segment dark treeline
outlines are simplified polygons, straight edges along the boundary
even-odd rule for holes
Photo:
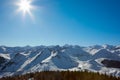
[[[42,71],[44,72],[39,72],[26,74],[24,75],[20,75],[9,77],[4,77],[0,79],[1,80],[120,80],[120,76],[119,78],[111,76],[110,76],[103,74],[96,73],[85,71],[84,72],[82,71],[83,72],[77,71]]]

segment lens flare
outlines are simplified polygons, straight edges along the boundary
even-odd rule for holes
[[[35,7],[31,4],[32,2],[32,0],[21,0],[18,2],[16,2],[16,5],[20,8],[18,8],[17,12],[22,12],[24,17],[26,15],[29,14],[33,19],[33,16],[31,12]]]

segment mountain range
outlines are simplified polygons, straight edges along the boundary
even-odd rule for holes
[[[85,47],[80,46],[76,45],[70,45],[58,46],[60,45],[52,46],[44,46],[40,45],[42,46],[37,46],[33,47],[29,46],[21,47],[14,47],[0,46],[0,77],[7,76],[19,75],[28,73],[32,72],[45,71],[58,71],[56,70],[63,71],[69,70],[72,71],[82,71],[86,70],[94,72],[97,72],[110,75],[116,76],[120,77],[120,46],[106,45],[97,45]]]

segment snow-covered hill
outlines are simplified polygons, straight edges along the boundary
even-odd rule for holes
[[[62,46],[56,45],[58,46],[40,46],[32,47],[28,46],[24,47],[12,47],[0,46],[0,75],[1,77],[6,76],[16,75],[19,74],[23,74],[31,72],[41,71],[48,70],[79,70],[77,71],[84,70],[89,70],[91,71],[103,73],[110,74],[117,76],[120,76],[120,46],[104,45],[96,45],[87,47],[83,47],[75,45],[76,46],[68,45]]]

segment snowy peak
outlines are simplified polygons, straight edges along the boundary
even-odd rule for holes
[[[105,44],[101,46],[105,49],[109,49],[110,50],[115,48],[115,46],[106,44]]]
[[[29,72],[41,71],[48,70],[82,70],[86,69],[92,71],[94,71],[111,74],[118,76],[120,76],[119,64],[120,62],[120,49],[118,46],[106,45],[96,45],[87,47],[83,47],[76,45],[75,46],[71,45],[67,45],[61,46],[58,45],[54,46],[40,46],[32,47],[28,46],[22,47],[6,47],[0,46],[0,72],[2,72],[4,73],[0,73],[1,76],[7,74],[7,73],[11,73],[11,75],[15,75],[16,73],[23,74]],[[114,66],[110,65],[112,64],[116,65]],[[111,70],[113,70],[112,74],[111,71]]]

